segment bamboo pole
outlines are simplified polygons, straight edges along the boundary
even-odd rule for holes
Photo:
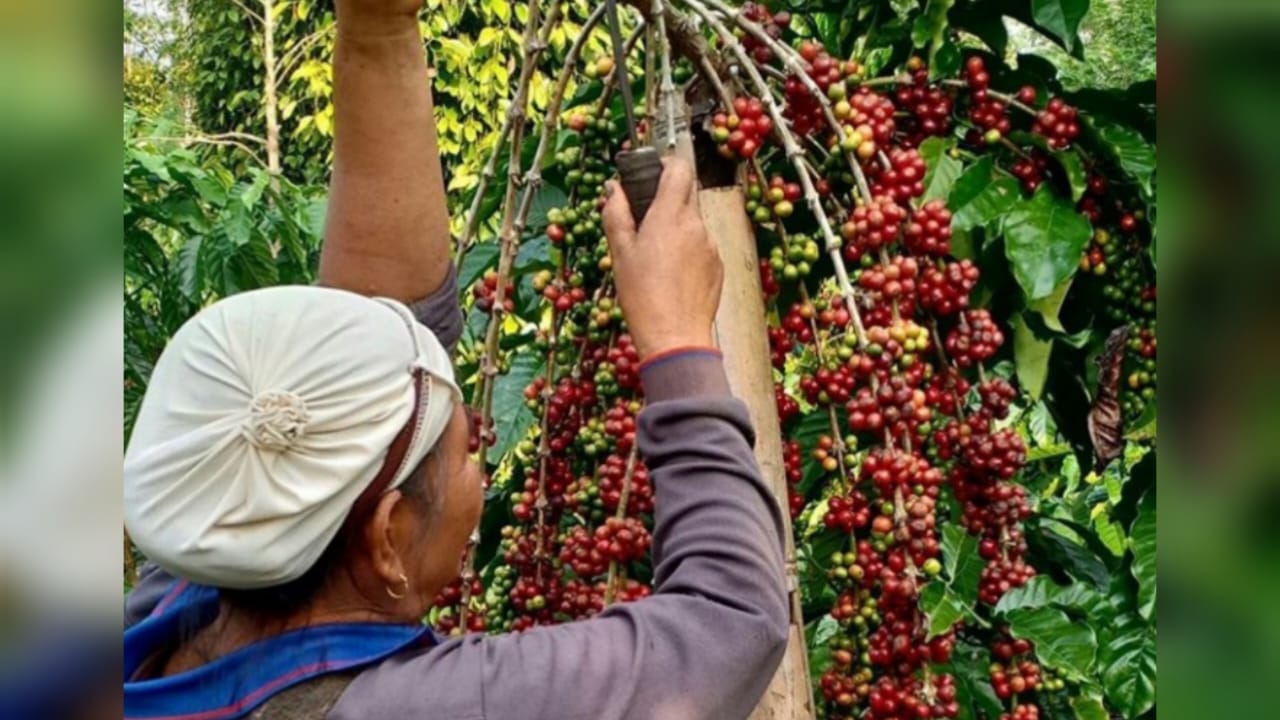
[[[764,478],[776,500],[783,525],[785,547],[787,592],[791,603],[792,620],[785,657],[761,701],[750,717],[754,720],[772,720],[812,718],[814,714],[809,678],[807,652],[795,562],[795,550],[790,524],[780,428],[773,391],[773,379],[754,233],[745,209],[745,195],[740,185],[703,190],[698,194],[702,216],[724,262],[724,283],[716,324],[717,342],[724,356],[725,368],[733,394],[746,403],[756,435],[755,455]]]

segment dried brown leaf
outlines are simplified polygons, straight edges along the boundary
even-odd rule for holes
[[[1129,334],[1129,327],[1125,325],[1117,328],[1111,332],[1097,361],[1099,365],[1098,386],[1088,419],[1088,429],[1094,449],[1097,467],[1099,471],[1110,462],[1121,455],[1124,447],[1122,410],[1119,397],[1124,354]]]

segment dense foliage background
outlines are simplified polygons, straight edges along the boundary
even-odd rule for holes
[[[1026,446],[1026,462],[1014,482],[1024,490],[1030,514],[1021,527],[1036,578],[984,604],[977,537],[966,534],[958,503],[950,525],[940,519],[941,570],[919,601],[931,635],[951,637],[953,649],[936,669],[953,677],[961,717],[998,717],[1018,703],[997,695],[991,665],[1000,637],[1026,639],[1046,681],[1029,702],[1051,717],[1155,717],[1155,273],[1156,261],[1155,3],[1090,0],[818,0],[768,5],[795,11],[791,35],[819,40],[835,58],[856,60],[866,78],[885,77],[908,67],[914,54],[928,61],[930,79],[963,77],[965,59],[980,54],[998,87],[1012,93],[1026,85],[1080,109],[1082,133],[1069,148],[1051,147],[1024,130],[1003,133],[1012,147],[976,148],[958,131],[912,143],[928,165],[926,198],[942,200],[957,219],[951,254],[979,267],[983,278],[972,294],[975,307],[987,308],[1009,339],[984,370],[1019,387],[1002,429],[1013,430]],[[158,0],[126,4],[125,95],[126,435],[154,361],[169,336],[198,308],[228,294],[265,285],[310,281],[320,244],[332,119],[331,86],[332,8],[325,2],[229,3],[219,0]],[[546,370],[547,274],[571,261],[546,236],[573,201],[591,197],[572,174],[590,148],[562,130],[543,168],[547,183],[535,204],[514,269],[512,313],[500,325],[503,374],[492,387],[493,416],[502,418],[489,458],[494,479],[491,510],[476,560],[481,577],[473,608],[498,630],[533,614],[492,590],[508,581],[500,528],[520,519],[520,481],[534,464],[540,407],[524,390]],[[460,231],[519,69],[524,3],[428,1],[422,23],[435,73],[437,116],[454,220]],[[824,521],[843,485],[814,453],[834,417],[799,388],[815,355],[802,353],[780,367],[779,385],[798,404],[783,429],[799,450],[793,514],[812,676],[841,671],[839,652],[859,642],[857,633],[833,615],[854,550],[849,536]],[[493,270],[498,260],[500,182],[481,198],[482,224],[461,268],[470,316],[459,364],[473,381],[483,360]],[[568,2],[528,92],[533,115],[552,101],[552,83],[592,3]],[[595,72],[574,76],[565,108],[616,119],[617,103],[597,109],[603,85]],[[815,259],[811,280],[791,281],[774,302],[774,323],[781,325],[801,287],[821,299],[830,268]],[[1142,340],[1107,356],[1107,339],[1121,326]],[[776,219],[766,209],[760,233],[763,257],[769,257]],[[586,43],[584,67],[596,63],[608,45],[597,34]],[[1002,169],[1041,159],[1034,184]],[[830,717],[844,717],[849,707],[822,697],[817,702]],[[1117,373],[1116,408],[1098,413],[1112,385],[1108,370]],[[1114,426],[1118,438],[1099,448],[1097,423]],[[865,452],[852,450],[850,465],[864,463]],[[536,133],[522,153],[530,160]]]

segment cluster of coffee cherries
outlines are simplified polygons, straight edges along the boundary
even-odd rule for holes
[[[502,528],[495,561],[485,570],[484,617],[489,631],[517,631],[594,616],[611,603],[633,601],[649,595],[649,556],[654,495],[647,470],[636,448],[637,419],[643,405],[638,353],[630,338],[609,277],[612,266],[602,221],[605,181],[615,173],[612,156],[622,146],[620,129],[604,110],[606,97],[593,106],[568,110],[567,128],[581,136],[554,156],[568,182],[568,199],[546,212],[546,236],[557,249],[550,254],[551,266],[530,275],[540,306],[530,313],[541,318],[526,351],[542,360],[524,391],[525,404],[534,419],[525,437],[514,442],[513,466],[499,473],[511,520]],[[769,132],[753,122],[761,117],[758,102],[743,105],[747,133]],[[589,65],[598,79],[614,69],[602,59]],[[482,590],[472,585],[473,597]]]
[[[916,56],[909,59],[907,66],[912,82],[899,87],[894,98],[897,107],[904,109],[910,114],[903,128],[904,133],[903,144],[914,148],[930,136],[944,136],[951,130],[954,100],[944,88],[929,82],[929,72],[922,59]]]
[[[974,56],[963,67],[968,100],[959,107],[954,84],[931,82],[924,63],[915,57],[906,66],[908,80],[890,94],[858,85],[861,69],[847,68],[811,39],[795,46],[806,73],[827,99],[841,128],[831,129],[806,83],[791,75],[782,80],[783,111],[797,135],[810,136],[829,149],[839,149],[862,164],[871,197],[849,196],[854,185],[828,157],[814,186],[824,211],[844,211],[838,228],[861,323],[855,323],[844,289],[805,276],[794,241],[807,227],[785,228],[803,209],[780,182],[767,184],[749,175],[750,215],[779,239],[759,264],[766,303],[775,305],[768,336],[773,367],[801,373],[791,394],[780,385],[774,390],[784,434],[784,461],[789,479],[805,476],[804,458],[818,466],[820,522],[830,531],[848,536],[848,550],[834,553],[826,573],[840,594],[830,614],[841,628],[831,640],[833,662],[820,679],[825,718],[951,718],[959,712],[954,679],[935,667],[948,662],[955,643],[954,629],[931,638],[920,604],[921,591],[943,573],[939,523],[954,506],[963,514],[963,527],[978,538],[985,566],[979,579],[981,601],[990,605],[1034,576],[1021,526],[1030,513],[1026,492],[1016,481],[1026,461],[1026,446],[1015,431],[999,427],[1018,400],[1018,390],[1004,378],[990,375],[990,366],[1005,349],[1005,331],[987,309],[970,305],[981,276],[975,261],[952,257],[952,215],[944,199],[924,199],[929,169],[917,146],[927,137],[947,134],[957,122],[969,126],[968,142],[980,152],[1000,153],[1000,160],[1028,163],[1012,171],[1029,193],[1054,172],[1047,154],[1034,149],[1004,156],[1014,129],[1038,131],[1057,149],[1074,139],[1074,109],[1051,97],[1042,107],[1035,87],[1023,87],[1011,96],[995,91],[983,58]],[[1040,684],[1029,655],[1001,665],[1009,687]],[[788,433],[815,416],[831,418],[832,428],[806,448]],[[803,513],[804,499],[791,495],[791,514]]]
[[[759,98],[739,97],[734,100],[732,111],[728,113],[718,113],[712,117],[711,137],[717,143],[721,155],[727,158],[749,160],[755,156],[767,140],[773,129],[773,123]]]
[[[771,12],[763,3],[747,2],[742,5],[740,12],[744,18],[760,25],[773,40],[779,40],[791,25],[791,14],[786,11]],[[767,64],[774,58],[770,48],[755,36],[737,28],[736,34],[743,47],[757,64]]]
[[[496,302],[499,283],[499,274],[493,270],[488,270],[483,275],[480,282],[471,287],[475,307],[485,313],[491,312]],[[503,308],[508,314],[515,311],[515,283],[507,282],[503,292]]]
[[[1157,290],[1155,269],[1147,259],[1145,247],[1149,239],[1146,213],[1131,199],[1113,197],[1113,190],[1101,175],[1089,175],[1086,191],[1076,207],[1096,228],[1080,260],[1080,270],[1093,276],[1103,300],[1106,317],[1114,326],[1128,325],[1129,333],[1121,400],[1125,418],[1130,421],[1139,418],[1156,395],[1156,366],[1157,344],[1156,324]]]
[[[464,634],[460,624],[464,582],[462,578],[457,578],[438,593],[428,614],[428,620],[435,632],[441,635],[450,636]],[[467,615],[467,627],[465,632],[482,633],[486,630],[487,609],[483,601],[485,590],[481,578],[472,576],[469,585],[469,602],[471,606]]]
[[[818,244],[811,236],[796,234],[789,236],[786,248],[780,245],[772,247],[768,261],[771,273],[788,281],[794,281],[799,278],[810,274],[812,267],[821,257],[821,252]]]

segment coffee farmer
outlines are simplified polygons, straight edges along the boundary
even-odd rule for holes
[[[782,657],[788,626],[780,516],[752,455],[753,434],[744,405],[732,397],[711,334],[721,283],[721,264],[700,220],[692,168],[676,160],[667,165],[656,201],[640,229],[634,226],[625,194],[613,186],[604,213],[620,302],[644,364],[640,372],[647,400],[637,436],[656,492],[653,596],[610,608],[594,619],[500,637],[437,638],[420,622],[438,592],[457,577],[462,551],[482,512],[482,470],[468,457],[469,424],[448,355],[462,328],[423,46],[416,18],[422,0],[337,0],[338,35],[335,59],[336,145],[328,220],[318,287],[280,287],[244,293],[215,303],[182,326],[158,362],[124,459],[126,522],[132,537],[151,562],[126,604],[124,717],[215,720],[249,716],[270,718],[563,720],[629,718],[743,718],[755,706]]]

